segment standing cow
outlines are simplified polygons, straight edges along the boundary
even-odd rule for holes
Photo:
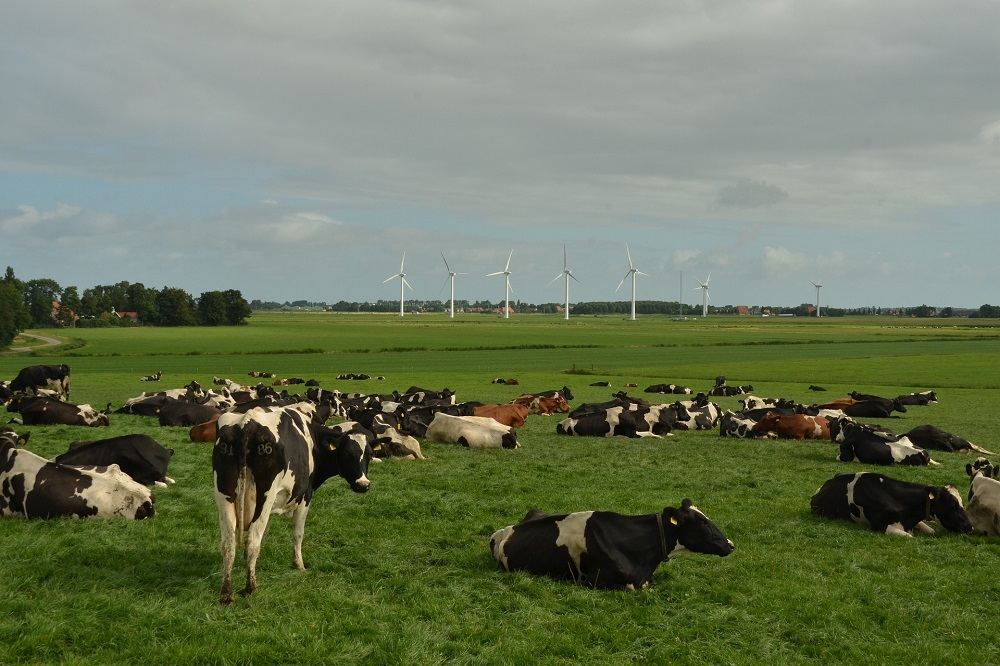
[[[41,365],[29,366],[22,369],[8,387],[12,393],[23,392],[33,394],[39,389],[46,389],[54,391],[68,398],[70,391],[70,367],[64,364],[59,365]]]
[[[219,514],[223,576],[220,603],[227,604],[232,601],[232,571],[237,543],[245,539],[246,595],[256,590],[256,564],[271,513],[290,514],[292,518],[293,566],[301,571],[305,568],[301,548],[306,519],[313,494],[327,478],[340,475],[355,493],[364,493],[369,489],[368,466],[373,454],[371,444],[363,435],[351,434],[337,435],[331,429],[319,424],[295,406],[254,408],[243,414],[225,413],[218,420],[218,438],[214,448],[212,461],[215,483],[215,498]]]

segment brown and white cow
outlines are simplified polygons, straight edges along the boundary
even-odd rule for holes
[[[218,420],[218,439],[214,448],[212,461],[215,483],[215,498],[219,514],[223,576],[220,603],[226,604],[232,601],[232,571],[237,543],[246,540],[244,558],[247,571],[246,595],[256,590],[256,565],[271,513],[278,513],[292,516],[293,567],[305,569],[301,549],[306,520],[313,494],[327,478],[340,475],[356,493],[364,493],[371,487],[366,472],[374,451],[364,436],[335,434],[331,429],[317,423],[295,406],[277,408],[257,407],[244,414],[225,413]]]
[[[0,516],[19,516],[31,519],[48,519],[61,517],[141,520],[153,516],[155,499],[149,488],[135,481],[116,465],[76,467],[53,462],[17,446],[22,439],[12,429],[0,429]]]
[[[570,410],[568,402],[560,393],[553,396],[545,396],[534,394],[523,394],[513,400],[511,404],[519,404],[528,408],[529,414],[550,415],[557,413],[568,413]]]
[[[763,416],[752,429],[758,433],[775,432],[779,438],[800,440],[809,439],[830,440],[830,432],[827,418],[820,416],[811,416],[800,414],[782,416],[771,412]]]
[[[506,404],[502,405],[484,405],[473,407],[473,415],[495,419],[499,423],[506,426],[517,428],[523,427],[529,414],[529,408],[522,404]]]

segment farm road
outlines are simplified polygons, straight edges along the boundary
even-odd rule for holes
[[[36,350],[40,348],[54,346],[61,344],[60,340],[50,337],[26,333],[21,333],[19,337],[33,338],[42,342],[40,344],[28,347],[11,347],[6,353],[21,353]]]

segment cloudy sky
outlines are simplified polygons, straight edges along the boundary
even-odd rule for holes
[[[837,307],[928,305],[968,307],[1000,303],[1000,39],[1000,3],[982,0],[953,4],[927,0],[827,1],[510,0],[477,4],[447,0],[107,2],[11,0],[0,7],[0,266],[11,265],[20,279],[47,278],[81,289],[124,281],[201,291],[236,288],[249,300],[398,300],[398,282],[384,284],[406,252],[407,297],[448,299],[442,252],[458,275],[457,298],[503,300],[503,278],[485,275],[503,269],[509,255],[513,298],[535,303],[562,301],[563,245],[573,272],[572,301],[628,299],[626,243],[638,270],[638,298],[700,302],[696,281],[709,275],[713,304],[795,305],[816,299],[811,280],[823,283],[821,303]]]

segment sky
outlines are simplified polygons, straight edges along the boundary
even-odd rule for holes
[[[708,280],[712,305],[795,305],[815,302],[818,281],[822,308],[1000,305],[1000,39],[1000,2],[976,0],[955,4],[926,0],[833,1],[579,0],[479,2],[372,0],[96,2],[11,0],[0,5],[0,267],[10,265],[21,280],[48,278],[80,290],[123,281],[202,292],[238,288],[248,301],[398,301],[400,264],[405,252],[406,298],[448,300],[446,260],[456,276],[457,299],[503,301],[503,270],[509,256],[513,302],[563,302],[565,249],[572,302],[630,299],[629,254],[637,270],[637,299],[702,302],[698,282]]]

